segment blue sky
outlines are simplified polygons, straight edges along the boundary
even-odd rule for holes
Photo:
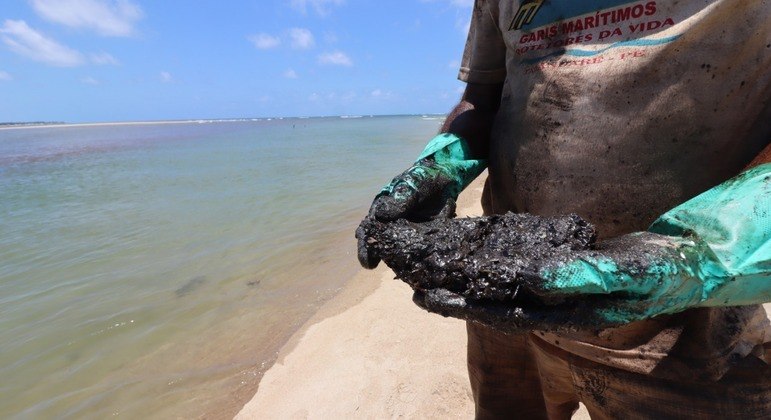
[[[79,122],[249,117],[445,113],[457,102],[463,85],[456,78],[473,0],[276,0],[242,1],[124,0],[4,0],[0,12],[0,121],[56,121]]]

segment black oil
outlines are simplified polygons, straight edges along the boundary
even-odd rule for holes
[[[531,293],[538,268],[581,256],[606,255],[613,258],[624,271],[635,272],[642,270],[663,250],[650,241],[656,234],[628,235],[598,243],[595,228],[577,215],[542,217],[526,214],[508,214],[458,219],[443,218],[421,223],[411,222],[403,219],[387,222],[368,217],[360,226],[356,237],[366,238],[366,252],[376,260],[382,259],[398,277],[414,289],[413,301],[427,311],[484,324],[503,332],[518,332],[524,330],[553,330],[600,329],[620,324],[598,316],[599,310],[634,305],[625,292],[621,291],[606,295],[587,295],[547,298]]]
[[[368,248],[391,268],[398,278],[409,284],[413,289],[422,291],[440,288],[473,300],[511,301],[517,298],[520,284],[519,272],[539,260],[552,259],[575,251],[589,249],[594,243],[596,236],[594,227],[576,215],[557,217],[542,217],[526,214],[508,214],[458,219],[440,219],[423,223],[415,223],[402,219],[386,223],[374,220],[364,224],[364,232],[370,239]]]

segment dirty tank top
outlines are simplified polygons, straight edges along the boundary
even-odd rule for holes
[[[595,224],[603,238],[646,229],[658,215],[739,173],[771,140],[771,1],[743,1],[506,1],[476,0],[459,78],[470,83],[504,83],[503,94],[491,141],[485,211],[498,214],[509,210],[544,215],[576,213]],[[568,336],[542,334],[549,341],[566,350],[609,365],[664,377],[718,379],[732,362],[746,356],[770,339],[765,311],[758,305],[735,308],[698,309],[599,332],[583,332]]]

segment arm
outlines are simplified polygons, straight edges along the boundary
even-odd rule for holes
[[[462,99],[447,117],[439,135],[431,140],[412,166],[387,184],[375,198],[368,214],[356,231],[359,262],[366,268],[373,268],[380,262],[372,246],[374,240],[368,232],[375,222],[388,222],[400,219],[421,221],[454,216],[455,202],[459,193],[486,168],[492,124],[500,103],[503,84],[506,78],[506,58],[507,50],[494,11],[483,1],[476,1],[473,10],[469,31],[461,62],[458,78],[467,83]]]
[[[369,232],[375,221],[386,222],[402,219],[421,221],[454,216],[456,200],[460,192],[464,188],[485,169],[492,125],[501,97],[502,84],[468,84],[461,101],[448,116],[439,134],[430,141],[413,165],[386,185],[374,199],[368,215],[362,222],[356,232],[359,262],[366,268],[374,268],[380,261],[373,248],[374,242]]]
[[[771,141],[768,146],[759,153],[748,165],[744,170],[766,163],[771,163]]]
[[[771,302],[771,144],[754,159],[745,171],[733,178],[668,211],[657,219],[647,231],[624,236],[614,242],[622,245],[574,255],[569,261],[545,261],[532,268],[527,286],[546,301],[595,296],[603,302],[603,308],[596,308],[596,317],[614,323],[624,323],[696,307],[737,306]]]
[[[489,151],[489,146],[492,124],[499,107],[503,84],[482,84],[468,83],[461,100],[448,115],[441,129],[441,133],[452,133],[466,140],[469,144],[473,158],[487,158]]]
[[[490,135],[494,118],[499,106],[502,89],[502,84],[483,84],[469,83],[459,104],[455,106],[446,119],[438,135],[430,141],[411,167],[396,177],[382,189],[373,203],[370,216],[382,221],[391,221],[402,218],[414,221],[424,221],[440,217],[453,217],[455,209],[455,201],[462,190],[486,168],[489,149]]]
[[[420,306],[429,311],[483,323],[497,329],[514,331],[543,328],[598,328],[624,324],[664,314],[674,313],[696,307],[735,306],[771,302],[771,145],[768,145],[744,172],[662,215],[646,232],[638,232],[603,242],[596,249],[575,252],[567,256],[534,261],[512,279],[526,297],[522,309],[516,311],[504,304],[471,300],[443,289],[416,293],[413,299]]]

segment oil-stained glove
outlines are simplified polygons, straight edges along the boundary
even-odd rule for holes
[[[411,167],[388,183],[374,199],[369,212],[356,231],[356,237],[358,241],[358,257],[362,266],[370,269],[376,267],[380,260],[371,246],[374,239],[367,235],[366,226],[369,221],[375,219],[385,222],[403,218],[417,222],[431,220],[441,217],[453,217],[455,213],[456,200],[461,191],[486,168],[486,159],[473,159],[467,142],[458,136],[450,133],[443,133],[432,139]]]
[[[608,324],[623,324],[663,314],[675,313],[694,307],[739,306],[771,301],[771,163],[751,169],[667,212],[654,222],[646,233],[634,233],[610,242],[610,249],[579,252],[565,260],[540,261],[523,274],[523,287],[547,304],[570,308],[565,302],[587,300],[594,302],[591,316]]]

